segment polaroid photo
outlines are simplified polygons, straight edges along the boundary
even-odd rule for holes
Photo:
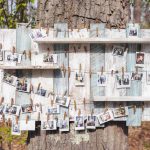
[[[97,116],[99,123],[102,124],[106,122],[110,121],[114,119],[113,112],[110,110],[108,110],[102,113]]]
[[[149,86],[150,83],[150,72],[149,70],[146,74],[146,81]]]
[[[4,74],[3,81],[13,86],[15,86],[16,85],[17,77],[16,77],[5,72]]]
[[[36,92],[34,93],[40,96],[47,97],[49,96],[49,92],[45,89],[42,88],[42,87],[38,87],[40,88],[37,88]]]
[[[101,74],[101,72],[98,72],[97,75],[97,86],[106,86],[107,84],[107,77],[106,73]]]
[[[50,120],[46,121],[41,121],[41,130],[57,130],[57,125],[56,120]]]
[[[84,118],[85,117],[81,115],[79,116],[75,116],[75,130],[85,130]]]
[[[58,105],[54,105],[56,106],[47,106],[47,108],[46,113],[51,114],[59,114],[60,112],[60,106]]]
[[[27,120],[21,120],[20,123],[20,130],[23,131],[35,131],[35,120],[31,120],[25,121]]]
[[[114,118],[124,117],[128,115],[128,108],[126,107],[122,107],[118,108],[114,108],[113,111]]]
[[[20,79],[18,78],[16,82],[16,87],[17,91],[22,92],[29,93],[30,91],[30,83],[28,79]]]
[[[21,135],[20,124],[20,123],[19,120],[17,124],[16,121],[12,121],[11,134],[14,135]]]
[[[0,61],[3,61],[3,52],[4,51],[0,50]]]
[[[70,101],[70,97],[64,96],[64,97],[57,95],[56,95],[55,99],[55,103],[65,107],[69,107]]]
[[[116,77],[116,86],[118,89],[123,88],[130,88],[131,82],[130,78],[131,80],[130,73],[124,73],[124,75],[120,74],[117,74]]]
[[[96,129],[96,122],[97,116],[95,115],[88,115],[87,117],[86,128],[89,129]]]
[[[143,73],[141,73],[133,72],[131,75],[131,80],[136,80],[141,81],[143,77]]]
[[[22,110],[21,108],[21,113],[32,113],[33,112],[33,108],[31,104],[25,104],[21,106]]]
[[[52,54],[46,53],[48,54],[43,54],[43,61],[44,63],[57,64],[57,54]]]
[[[0,115],[2,115],[4,110],[5,105],[4,107],[4,105],[0,105]]]
[[[84,74],[81,72],[76,72],[75,77],[75,86],[84,86]]]
[[[145,54],[142,52],[136,52],[136,66],[139,67],[144,67],[144,61],[145,57],[144,59]]]
[[[67,117],[68,118],[63,119],[65,118],[60,119],[59,122],[59,130],[62,132],[69,131],[69,118]]]
[[[11,105],[13,106],[6,104],[4,110],[4,114],[14,115],[19,116],[21,110],[21,106],[15,105]]]
[[[134,24],[130,23],[129,25],[128,23],[127,30],[127,37],[130,38],[135,38],[140,37],[140,28],[139,24]]]
[[[117,45],[114,45],[113,48],[112,52],[113,56],[124,56],[125,48],[125,47]]]
[[[37,39],[38,38],[43,38],[47,36],[46,31],[47,30],[45,30],[41,28],[42,29],[35,30],[29,34],[30,38],[33,40]]]

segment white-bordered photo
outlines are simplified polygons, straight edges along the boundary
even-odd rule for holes
[[[16,121],[12,121],[11,134],[14,135],[21,135],[20,124],[20,123],[19,120],[17,124]]]
[[[102,124],[109,121],[113,120],[114,118],[112,110],[108,110],[98,115],[97,116],[99,123]]]
[[[35,120],[27,120],[29,121],[24,120],[20,120],[20,130],[23,131],[35,131]]]
[[[46,112],[49,114],[59,114],[60,112],[60,106],[58,105],[54,105],[56,106],[47,106],[47,108]]]
[[[36,89],[35,94],[45,97],[48,97],[49,95],[49,94],[48,90],[45,89],[40,86],[41,87],[37,88],[37,91]]]
[[[41,121],[41,130],[57,130],[57,125],[56,120],[50,120],[46,121]]]
[[[87,117],[86,128],[89,129],[96,129],[96,122],[97,116],[95,115],[88,115]]]
[[[103,74],[100,72],[98,72],[97,75],[97,86],[106,86],[107,84],[107,77],[106,73],[103,73]]]
[[[32,40],[34,40],[38,38],[43,38],[47,36],[46,31],[47,30],[42,29],[38,29],[33,31],[32,31],[29,35]]]
[[[147,71],[146,76],[146,81],[149,86],[150,83],[150,71]]]
[[[8,104],[6,104],[4,108],[4,114],[14,115],[19,116],[21,110],[21,106],[16,105],[12,105],[12,106]]]
[[[13,53],[10,51],[4,51],[4,57],[5,61],[12,62],[21,63],[22,58],[22,54],[17,53]]]
[[[48,54],[43,54],[43,61],[44,63],[57,64],[57,54],[52,54],[46,53]]]
[[[119,108],[114,108],[113,111],[114,118],[123,117],[127,116],[128,114],[128,108],[126,107],[121,107]]]
[[[62,132],[69,131],[69,118],[67,117],[65,118],[61,118],[59,121],[59,130]]]
[[[145,57],[144,59],[145,55],[143,52],[136,52],[136,66],[139,67],[144,67],[144,61]]]
[[[143,73],[133,72],[132,72],[131,76],[131,80],[137,80],[141,81],[143,77]]]
[[[130,23],[129,25],[128,23],[127,33],[127,37],[130,38],[135,38],[139,37],[140,33],[140,28],[139,24],[134,24]]]
[[[0,115],[2,115],[4,110],[5,105],[4,107],[4,105],[0,105]]]
[[[75,116],[75,130],[85,130],[84,116],[82,115],[79,115]]]
[[[21,111],[22,109],[21,113],[32,113],[33,112],[33,108],[31,104],[25,104],[20,107],[22,108]]]
[[[81,72],[76,72],[75,77],[75,86],[84,86],[84,74]]]
[[[123,88],[130,88],[131,82],[131,78],[130,73],[124,73],[124,75],[121,74],[117,74],[116,77],[116,86],[118,89]]]
[[[113,48],[112,52],[113,56],[124,56],[125,48],[125,47],[117,45],[114,45]]]
[[[18,78],[16,82],[16,89],[17,91],[22,92],[29,93],[30,91],[30,81],[28,79],[24,79]]]
[[[69,107],[70,101],[70,97],[64,96],[63,97],[59,95],[56,95],[55,99],[55,103],[65,107]]]
[[[5,72],[4,74],[3,81],[13,86],[15,86],[16,85],[17,77],[14,76]]]

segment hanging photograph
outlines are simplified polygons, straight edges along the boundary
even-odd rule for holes
[[[60,106],[58,105],[54,106],[47,106],[47,111],[45,111],[49,114],[59,114],[60,112]]]
[[[97,116],[98,119],[100,124],[102,124],[106,122],[110,121],[114,119],[113,112],[110,110],[108,110],[102,113]]]
[[[57,125],[56,120],[50,120],[46,121],[41,121],[41,130],[57,130]]]
[[[146,55],[142,52],[137,52],[136,55],[136,66],[139,67],[144,67],[144,55]]]
[[[89,129],[96,129],[96,121],[97,117],[94,115],[88,115],[87,118],[86,128]]]
[[[0,115],[2,115],[4,110],[4,105],[0,105]]]
[[[0,50],[0,61],[3,61],[3,52],[4,51]]]
[[[35,131],[35,120],[31,120],[25,121],[27,120],[21,120],[20,123],[20,130],[23,131]]]
[[[22,110],[22,113],[29,113],[33,112],[33,109],[31,104],[25,104],[21,106]]]
[[[20,79],[18,78],[16,82],[16,88],[19,92],[23,92],[28,93],[30,92],[30,83],[28,79]]]
[[[13,86],[15,86],[16,85],[17,77],[16,77],[5,72],[4,74],[3,81]]]
[[[38,38],[43,38],[47,36],[46,31],[47,30],[42,29],[39,29],[35,30],[29,34],[30,38],[33,40],[37,39]]]
[[[141,81],[143,76],[143,73],[133,72],[131,76],[131,80],[137,80]]]
[[[84,130],[85,129],[84,120],[84,116],[80,115],[79,116],[75,116],[75,130]]]
[[[117,45],[119,46],[115,45],[113,47],[112,54],[115,56],[124,56],[125,48],[126,47],[121,46]]]
[[[59,130],[62,132],[69,131],[69,118],[67,117],[65,118],[63,118],[59,120]]]
[[[45,89],[43,89],[40,85],[39,89],[38,87],[35,93],[36,94],[44,97],[48,97],[49,96],[49,92]]]
[[[126,107],[122,107],[118,108],[114,108],[113,111],[114,118],[123,117],[128,115],[128,108]]]
[[[81,72],[76,72],[75,77],[75,86],[84,86],[84,74]]]
[[[55,103],[56,103],[60,105],[65,107],[69,107],[70,99],[70,97],[64,96],[62,97],[58,95],[56,95],[55,99]]]
[[[5,104],[4,110],[4,114],[14,115],[19,116],[21,110],[21,106],[16,105],[12,105],[12,106],[8,104],[6,106]]]
[[[140,33],[140,28],[139,24],[134,24],[130,23],[129,25],[128,23],[127,30],[127,36],[128,38],[132,38],[139,37]]]
[[[146,75],[146,79],[148,86],[150,83],[150,71],[147,71]]]
[[[43,61],[44,63],[57,64],[57,54],[52,54],[46,53],[48,54],[43,54]]]
[[[97,75],[97,86],[106,86],[107,84],[107,77],[106,73],[103,73],[103,74],[100,72],[98,72]]]
[[[129,88],[131,83],[131,82],[130,78],[131,80],[130,73],[124,73],[124,75],[120,74],[117,74],[116,77],[116,86],[118,89],[123,88]]]
[[[14,135],[21,135],[20,124],[20,123],[19,120],[17,124],[16,121],[12,121],[11,134]]]

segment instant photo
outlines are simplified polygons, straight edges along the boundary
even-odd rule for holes
[[[58,95],[55,97],[55,103],[59,104],[60,105],[65,107],[69,107],[70,99],[70,97],[64,96],[63,97]]]
[[[48,91],[47,90],[42,88],[43,87],[39,87],[36,91],[35,94],[45,97],[48,97],[49,95]]]
[[[16,77],[5,72],[4,74],[3,81],[13,86],[15,86],[16,85],[17,77]]]
[[[57,54],[43,54],[43,61],[44,63],[57,64]]]
[[[87,118],[86,128],[89,129],[96,129],[96,121],[97,117],[94,115],[88,115]]]
[[[39,30],[35,30],[29,34],[29,35],[32,40],[36,40],[38,38],[43,38],[47,36],[46,31],[47,30],[41,29],[37,29]]]
[[[139,24],[133,24],[131,23],[127,25],[127,37],[130,38],[135,38],[140,37],[140,28]]]
[[[84,86],[84,74],[80,72],[76,72],[75,77],[75,86]]]
[[[4,105],[0,105],[0,115],[2,115],[4,110]]]
[[[22,110],[22,113],[29,113],[33,112],[33,108],[31,104],[26,104],[21,106]]]
[[[131,80],[136,80],[141,81],[143,76],[143,73],[141,73],[133,72],[131,76]]]
[[[16,121],[12,121],[12,125],[11,132],[12,135],[21,135],[20,124],[19,120],[17,124]]]
[[[41,121],[41,130],[56,130],[57,129],[57,125],[56,120],[49,120],[47,121]]]
[[[136,66],[139,67],[144,67],[144,53],[142,52],[137,52],[136,55]]]
[[[130,73],[124,73],[124,75],[120,74],[117,74],[116,77],[116,86],[118,89],[123,88],[130,88],[131,80],[130,81],[131,78]]]
[[[16,105],[12,105],[12,106],[7,104],[6,106],[5,104],[4,113],[5,114],[14,115],[19,116],[21,108],[21,106]]]
[[[35,131],[35,121],[34,120],[30,120],[26,121],[27,120],[21,120],[20,123],[20,130],[23,131]]]
[[[60,107],[61,106],[57,105],[52,107],[51,106],[47,106],[47,111],[45,111],[49,114],[59,114],[60,112]]]
[[[84,116],[75,116],[75,130],[84,130],[85,129],[84,120]]]
[[[16,88],[19,92],[23,92],[28,93],[30,92],[30,84],[29,80],[25,79],[20,79],[18,78],[16,82]]]
[[[59,130],[62,132],[69,131],[69,118],[67,117],[68,118],[63,119],[65,118],[59,120]]]
[[[113,49],[112,54],[115,56],[124,56],[125,48],[126,47],[119,46],[115,46],[117,45],[113,46]]]
[[[102,113],[97,116],[100,124],[102,124],[106,122],[110,121],[114,119],[113,112],[110,110],[108,110]]]
[[[125,107],[119,107],[121,108],[117,108],[113,109],[113,112],[114,118],[123,117],[124,117],[128,115],[128,109]]]
[[[97,86],[106,86],[107,84],[107,77],[105,73],[101,74],[100,72],[98,73],[97,74]]]

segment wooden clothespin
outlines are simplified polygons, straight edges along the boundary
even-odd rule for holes
[[[2,121],[4,124],[5,120],[5,116],[6,115],[2,114]]]
[[[55,100],[51,100],[51,107],[53,107],[54,101]]]
[[[79,109],[78,112],[78,116],[82,115],[81,114],[81,109]]]
[[[25,80],[27,79],[23,78],[22,81],[22,85],[26,84],[25,83]]]
[[[68,68],[68,78],[70,78],[71,72],[71,68],[69,66]]]
[[[89,76],[91,80],[92,74],[92,72],[90,67],[89,72]]]
[[[13,45],[12,50],[13,56],[16,51],[16,49]]]
[[[66,119],[67,115],[66,111],[65,113],[64,111],[64,121]]]
[[[85,98],[83,99],[84,111],[86,108],[86,99]]]
[[[102,65],[101,71],[101,75],[103,75],[104,69],[104,67]]]
[[[75,101],[74,99],[74,109],[76,112],[77,108],[76,99]]]
[[[133,107],[134,115],[136,112],[136,105],[134,105]]]
[[[142,113],[144,110],[144,101],[142,104]]]
[[[25,60],[27,58],[26,49],[25,51],[24,49],[23,54],[25,56]]]
[[[91,112],[91,116],[93,116],[94,112],[94,108],[92,108]]]
[[[30,98],[30,102],[31,106],[33,106],[33,102],[32,98]]]
[[[37,89],[38,91],[40,89],[41,83],[39,83]]]
[[[14,100],[15,99],[11,98],[11,106],[14,104]]]
[[[64,65],[64,64],[63,62],[61,69],[63,73],[63,74],[65,78],[66,73],[66,69]]]
[[[114,72],[115,71],[111,70],[111,76],[113,76]]]
[[[47,114],[47,123],[49,120],[49,114]]]
[[[124,67],[122,67],[122,77],[124,80]]]
[[[30,92],[33,92],[34,89],[32,83],[30,86]]]
[[[87,54],[87,46],[84,46],[84,50]]]
[[[16,124],[18,124],[18,120],[19,120],[18,116],[16,116]],[[9,119],[10,119],[10,118],[9,117]]]
[[[1,106],[4,101],[4,97],[1,97],[0,102],[0,104]]]
[[[82,69],[82,65],[80,63],[79,65],[79,73],[81,73]]]
[[[0,51],[2,48],[2,43],[0,43]]]
[[[31,57],[32,55],[31,50],[28,51],[28,56],[31,61]]]
[[[26,124],[28,124],[29,116],[28,114],[26,117]]]
[[[108,109],[108,105],[106,100],[105,103],[105,107],[104,111],[105,113]]]

